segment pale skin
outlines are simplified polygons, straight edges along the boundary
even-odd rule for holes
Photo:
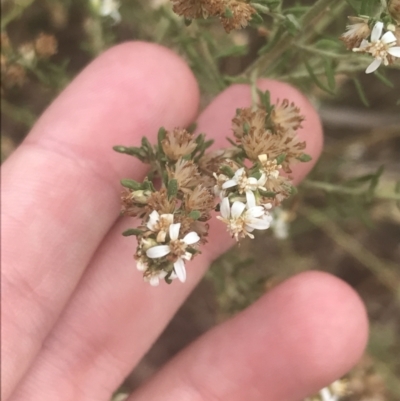
[[[200,279],[211,262],[233,244],[221,222],[213,221],[209,242],[201,255],[187,265],[187,283],[160,284],[156,289],[143,282],[132,258],[135,246],[134,239],[121,237],[121,232],[133,224],[130,220],[119,218],[119,178],[143,179],[147,167],[130,157],[114,153],[111,149],[116,144],[137,145],[143,135],[154,141],[159,127],[185,126],[196,120],[201,131],[214,138],[217,146],[222,146],[230,132],[230,121],[237,107],[250,105],[250,89],[244,85],[234,85],[221,94],[198,116],[199,91],[195,79],[183,61],[167,49],[145,43],[126,43],[109,50],[87,67],[51,105],[39,120],[23,143],[2,167],[2,401],[67,401],[106,400],[146,352]],[[362,355],[367,337],[367,320],[362,302],[348,285],[329,274],[313,271],[298,275],[277,286],[244,312],[212,330],[181,352],[154,377],[131,396],[130,401],[158,400],[219,401],[296,401],[330,383],[348,371]],[[307,152],[317,159],[322,147],[322,133],[317,114],[308,101],[292,87],[282,83],[266,80],[259,83],[262,89],[270,89],[273,99],[288,98],[299,106],[306,117],[301,135],[307,142]],[[297,183],[310,171],[313,162],[296,165],[295,178]]]

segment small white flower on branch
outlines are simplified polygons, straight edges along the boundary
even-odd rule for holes
[[[254,239],[254,235],[250,233],[256,230],[264,230],[269,228],[273,219],[263,206],[252,206],[250,207],[242,202],[236,200],[231,206],[228,198],[227,197],[222,200],[220,207],[221,216],[217,216],[217,218],[227,224],[227,229],[237,241],[241,238],[248,236]]]
[[[175,257],[174,268],[175,273],[181,282],[185,282],[186,278],[186,273],[184,260],[191,260],[192,254],[187,251],[187,247],[196,243],[200,240],[200,238],[197,233],[193,231],[187,234],[183,239],[179,239],[179,234],[181,223],[169,225],[169,234],[170,240],[169,244],[163,245],[158,245],[148,249],[145,254],[150,258],[153,259],[161,258],[171,253]]]
[[[239,168],[235,173],[233,177],[222,185],[222,189],[228,189],[237,186],[239,194],[245,193],[247,202],[251,208],[256,205],[255,196],[253,191],[255,191],[259,188],[265,190],[263,186],[266,181],[266,176],[263,172],[258,180],[254,177],[247,177],[247,175],[244,168]]]
[[[374,26],[371,33],[370,41],[363,40],[359,48],[353,48],[354,52],[370,53],[374,58],[374,61],[368,66],[365,72],[368,74],[377,70],[382,63],[386,66],[394,62],[394,58],[400,58],[400,46],[395,46],[397,41],[395,36],[392,31],[388,31],[383,34],[383,30],[384,26],[383,22],[378,21]]]

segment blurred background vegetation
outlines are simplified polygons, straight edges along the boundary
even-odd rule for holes
[[[300,87],[314,103],[319,110],[325,129],[325,149],[320,161],[308,180],[299,188],[299,192],[286,204],[279,221],[290,230],[287,236],[278,231],[258,235],[254,241],[246,241],[216,261],[210,271],[139,366],[127,379],[122,389],[132,389],[150,375],[184,346],[214,325],[240,311],[284,279],[301,271],[315,269],[329,272],[343,279],[356,289],[366,303],[371,323],[371,331],[368,349],[362,361],[348,376],[351,393],[346,399],[354,401],[398,401],[400,397],[400,118],[399,108],[400,76],[398,68],[370,76],[364,74],[365,65],[354,63],[343,65],[334,58],[331,68],[324,58],[324,69],[318,72],[319,62],[316,58],[312,74],[299,62],[294,72],[286,66],[277,66],[267,75],[280,78]],[[264,14],[262,22],[241,31],[234,31],[227,35],[216,20],[195,21],[187,28],[184,20],[173,13],[168,0],[125,0],[108,11],[101,8],[101,0],[2,0],[1,49],[1,156],[4,161],[23,139],[39,115],[76,74],[101,52],[114,44],[129,40],[144,40],[160,43],[173,49],[185,58],[198,78],[202,91],[202,108],[231,82],[251,82],[252,65],[271,43],[271,25],[275,18]],[[336,18],[327,21],[327,37],[319,37],[320,41],[337,37],[344,31],[346,16],[354,13],[346,1],[332,2]],[[296,25],[296,17],[307,11],[307,7],[291,1],[284,16]],[[335,74],[328,73],[334,66]]]

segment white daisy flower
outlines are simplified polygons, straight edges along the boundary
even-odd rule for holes
[[[148,229],[154,232],[158,232],[157,237],[157,242],[164,242],[169,228],[172,223],[174,218],[173,214],[164,214],[160,215],[155,209],[149,216],[149,219],[146,225]]]
[[[259,188],[265,190],[263,186],[266,181],[266,176],[263,172],[258,180],[254,177],[247,177],[247,175],[244,168],[239,168],[235,173],[233,177],[222,185],[223,190],[237,186],[239,193],[245,193],[247,202],[250,207],[254,207],[256,203],[255,200],[255,196],[253,191],[255,191]]]
[[[186,277],[186,273],[184,260],[190,260],[192,256],[191,253],[186,251],[188,245],[192,245],[198,242],[200,238],[196,232],[189,232],[183,239],[179,239],[179,234],[181,223],[169,225],[169,232],[170,242],[166,245],[160,245],[150,248],[146,251],[146,255],[150,258],[155,259],[163,257],[171,253],[178,258],[174,263],[174,271],[180,281],[185,283]]]
[[[371,33],[370,40],[371,41],[363,40],[359,48],[354,48],[353,51],[357,52],[370,53],[375,59],[367,68],[365,72],[368,74],[377,70],[382,63],[386,66],[391,62],[390,56],[400,58],[400,46],[395,46],[397,41],[395,36],[392,31],[388,31],[382,35],[384,26],[383,22],[378,21],[374,26]]]
[[[264,230],[269,228],[273,219],[263,206],[254,206],[250,207],[242,202],[236,200],[231,206],[228,198],[226,196],[220,204],[220,210],[221,216],[216,216],[227,225],[228,230],[237,241],[241,237],[249,236],[250,238],[254,238],[254,235],[250,234],[255,230]]]

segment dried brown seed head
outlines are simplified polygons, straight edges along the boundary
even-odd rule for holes
[[[171,179],[176,179],[180,190],[186,193],[191,191],[195,186],[199,184],[200,180],[200,174],[198,170],[196,165],[191,161],[180,159],[172,166],[167,166],[168,177]]]
[[[177,14],[183,16],[188,19],[205,18],[218,15],[222,12],[223,8],[223,0],[172,0],[173,7],[173,11]]]
[[[228,33],[234,29],[241,29],[247,26],[253,15],[257,12],[250,4],[240,1],[232,0],[228,0],[226,4],[224,13],[220,15],[220,20],[224,28]]]
[[[292,102],[291,104],[286,98],[281,102],[277,101],[277,102],[271,113],[271,122],[273,126],[274,133],[284,135],[287,133],[292,134],[301,127],[301,124],[305,117],[300,114],[300,109]]]
[[[348,24],[346,28],[346,32],[341,35],[339,39],[345,43],[346,48],[350,50],[360,46],[361,42],[369,36],[371,32],[371,30],[368,24],[368,19],[352,16],[354,17],[348,17],[350,24]]]
[[[162,147],[164,152],[169,159],[173,161],[177,161],[181,157],[189,155],[196,149],[197,143],[196,143],[193,135],[184,129],[176,128],[172,131],[167,131],[165,138],[162,142]]]
[[[150,211],[156,210],[160,214],[170,214],[168,213],[174,214],[176,203],[175,199],[168,199],[167,190],[164,188],[159,191],[152,193],[148,200],[148,207]]]
[[[56,38],[52,35],[41,33],[35,40],[34,46],[38,57],[41,58],[48,58],[57,53],[58,42],[57,42]]]

